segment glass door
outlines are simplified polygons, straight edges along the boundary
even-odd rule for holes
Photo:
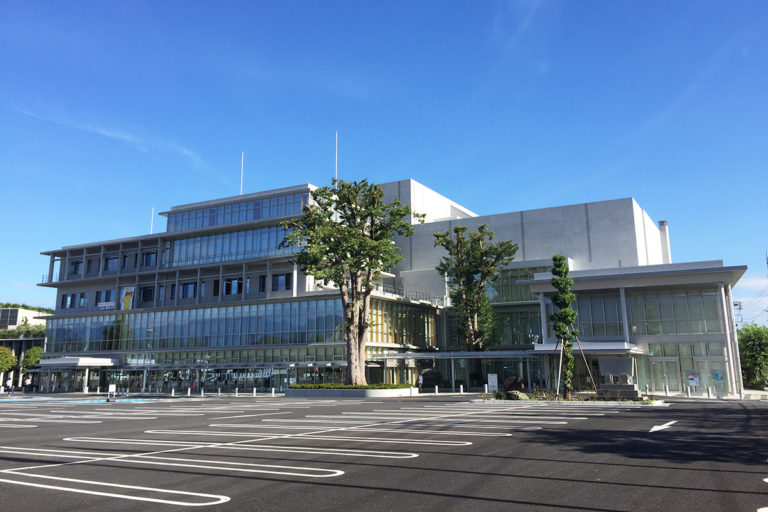
[[[655,358],[651,360],[651,380],[654,393],[659,393],[664,392],[664,386],[666,385],[669,391],[677,393],[681,392],[681,386],[679,364],[677,358]]]

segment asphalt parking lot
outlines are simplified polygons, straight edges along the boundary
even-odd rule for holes
[[[173,510],[199,506],[208,510],[278,511],[305,510],[567,510],[658,511],[680,510],[768,512],[768,402],[695,402],[652,407],[629,403],[476,402],[467,397],[365,400],[312,400],[250,397],[153,399],[112,403],[69,400],[0,401],[0,502],[5,510]]]

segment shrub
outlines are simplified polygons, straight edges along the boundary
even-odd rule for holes
[[[360,385],[332,384],[295,384],[293,385],[289,385],[288,388],[295,389],[403,389],[412,387],[410,384],[382,384]]]

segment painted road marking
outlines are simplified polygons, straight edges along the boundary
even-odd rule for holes
[[[206,444],[178,441],[148,440],[142,440],[99,438],[66,438],[65,441],[74,441],[95,443],[152,445],[161,446],[180,446],[192,448],[244,451],[257,451],[327,455],[333,455],[357,457],[390,458],[394,459],[415,458],[418,454],[407,452],[403,452],[332,448],[323,448],[299,446],[265,445],[259,445],[243,444],[253,441],[247,440],[237,443],[212,443]],[[140,453],[135,456],[142,456]]]
[[[37,478],[76,483],[120,489],[129,489],[133,491],[141,491],[149,493],[166,494],[192,498],[202,498],[209,501],[182,501],[149,497],[132,494],[120,494],[113,492],[106,492],[57,486],[0,478],[0,482],[4,482],[19,485],[63,491],[139,501],[185,506],[205,506],[223,504],[231,499],[227,496],[163,489],[92,481],[50,476],[46,475],[26,474],[19,475],[10,471],[3,471],[2,473],[31,478]]]
[[[666,429],[670,427],[674,424],[677,423],[677,420],[673,421],[671,421],[666,423],[662,425],[657,425],[652,427],[649,431],[649,433],[650,433]]]

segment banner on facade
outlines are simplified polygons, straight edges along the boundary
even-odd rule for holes
[[[696,387],[699,386],[699,376],[698,372],[692,370],[688,370],[687,375],[688,385],[692,387]]]
[[[133,298],[134,292],[134,287],[125,287],[121,289],[121,295],[120,299],[121,309],[126,310],[132,309]]]
[[[489,372],[488,377],[488,392],[491,393],[495,393],[499,391],[498,382],[498,375],[496,374],[490,374]]]

